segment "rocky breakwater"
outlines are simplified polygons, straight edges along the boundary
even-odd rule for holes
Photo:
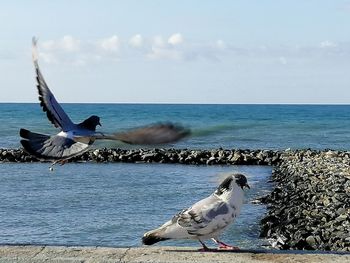
[[[281,156],[281,161],[278,166],[274,167],[272,177],[277,184],[273,192],[262,200],[268,204],[268,213],[262,221],[261,237],[271,238],[273,246],[282,249],[302,249],[319,250],[350,251],[350,152],[326,151],[321,152],[308,150],[301,151],[285,151]]]
[[[21,162],[19,163],[26,162],[35,162],[40,161],[35,158],[36,157],[31,156],[25,152],[24,153],[23,149],[0,149],[0,162]]]
[[[105,148],[101,149],[93,149],[79,156],[68,160],[71,162],[96,162],[100,163],[107,162],[149,163],[169,163],[192,164],[203,164],[208,165],[221,164],[244,165],[276,165],[280,158],[280,152],[271,150],[248,150],[234,149],[226,150],[222,149],[206,150],[174,149],[112,149]],[[0,149],[0,162],[34,162],[38,160],[28,155],[21,149]]]
[[[128,162],[133,163],[137,162],[148,163],[169,163],[192,164],[204,164],[208,165],[219,164],[235,164],[258,165],[274,165],[279,159],[279,155],[277,151],[263,150],[226,150],[222,149],[208,150],[171,149],[133,149],[129,150],[117,149],[104,149],[106,148],[87,152],[76,160],[103,162]]]

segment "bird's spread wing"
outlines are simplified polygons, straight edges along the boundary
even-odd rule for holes
[[[188,233],[192,235],[198,235],[196,236],[206,235],[212,232],[214,230],[211,228],[218,228],[221,226],[217,226],[215,222],[216,218],[222,215],[226,215],[229,210],[228,205],[213,195],[212,195],[207,198],[200,201],[191,207],[183,211],[174,217],[173,220],[176,218],[178,224],[187,230]]]
[[[107,134],[96,134],[95,139],[102,139],[119,140],[126,143],[131,144],[137,144],[142,145],[147,144],[151,145],[158,144],[163,144],[168,143],[175,142],[189,135],[190,131],[181,126],[170,123],[159,123],[161,124],[156,124],[142,127],[123,132],[106,135]]]
[[[53,94],[48,87],[41,73],[38,63],[37,40],[33,38],[32,56],[34,65],[35,66],[37,85],[39,96],[40,104],[42,107],[44,112],[46,112],[47,116],[51,123],[53,123],[56,128],[60,128],[64,131],[68,131],[74,127],[73,123],[56,100]]]
[[[24,148],[29,154],[33,155],[39,159],[46,160],[61,160],[68,159],[77,155],[81,154],[89,149],[89,144],[75,141],[71,139],[57,135],[53,136],[49,136],[41,134],[31,132],[25,129],[20,129],[20,136],[25,139],[20,141]]]

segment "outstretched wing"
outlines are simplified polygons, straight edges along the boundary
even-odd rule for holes
[[[162,123],[143,127],[134,129],[124,132],[116,133],[108,135],[97,135],[93,138],[98,139],[102,139],[119,140],[126,143],[131,144],[137,144],[141,145],[146,144],[152,145],[157,144],[163,144],[168,143],[175,142],[189,135],[190,131],[181,126],[170,123]]]
[[[43,110],[46,114],[51,123],[53,123],[56,128],[60,128],[64,131],[68,131],[74,127],[73,123],[65,112],[55,98],[53,94],[48,87],[41,73],[38,63],[37,41],[33,36],[32,43],[33,43],[32,50],[32,55],[33,61],[35,68],[36,73],[37,87],[39,95],[40,104]]]
[[[213,195],[212,195],[198,202],[191,207],[183,211],[173,218],[177,217],[177,223],[182,227],[186,229],[189,234],[199,236],[204,236],[209,234],[217,230],[226,226],[222,224],[222,220],[218,220],[217,221],[218,217],[226,215],[228,213],[229,209],[226,203],[221,200]]]

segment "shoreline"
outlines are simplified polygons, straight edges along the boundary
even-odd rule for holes
[[[227,150],[222,149],[206,150],[172,149],[132,149],[128,150],[103,148],[91,150],[78,157],[74,158],[69,162],[95,162],[99,163],[114,162],[143,163],[173,163],[199,165],[266,165],[273,166],[271,178],[275,185],[271,193],[258,199],[267,205],[267,213],[261,221],[261,229],[260,236],[270,240],[272,247],[284,250],[350,251],[350,152],[346,151],[316,150],[285,150],[281,151],[273,150],[243,150],[239,149]],[[0,163],[13,162],[38,162],[35,158],[29,156],[20,149],[0,149]]]

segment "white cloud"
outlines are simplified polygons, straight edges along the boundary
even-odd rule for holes
[[[222,50],[226,49],[227,47],[226,43],[222,40],[217,40],[216,43],[216,47]]]
[[[183,37],[180,33],[176,33],[176,34],[171,35],[168,40],[168,43],[175,46],[178,45],[182,44],[184,41]]]
[[[65,35],[64,37],[60,39],[55,41],[56,40],[52,40],[44,41],[41,43],[39,42],[41,48],[42,48],[47,51],[61,51],[76,52],[80,50],[80,46],[81,42],[80,40],[76,39],[69,35]]]
[[[58,61],[56,57],[51,53],[41,52],[39,52],[39,57],[42,58],[44,62],[49,64],[58,63]]]
[[[334,48],[338,46],[336,43],[326,40],[326,41],[321,42],[320,45],[321,48]]]
[[[182,52],[178,50],[174,49],[164,48],[153,47],[151,53],[147,54],[147,57],[151,59],[160,59],[179,60],[183,60],[184,58],[184,56]]]
[[[99,45],[103,50],[111,52],[117,52],[120,50],[121,42],[118,36],[115,35],[109,38],[106,38],[99,41]]]
[[[131,38],[129,41],[129,45],[135,48],[141,48],[143,46],[144,42],[143,37],[139,34],[137,34],[132,37]]]
[[[67,35],[63,37],[59,44],[60,46],[63,50],[71,52],[78,51],[80,50],[80,40],[76,39],[69,35]]]
[[[163,47],[165,46],[165,42],[162,36],[155,36],[153,39],[152,45],[156,47]]]
[[[40,45],[43,49],[48,50],[52,50],[57,49],[57,42],[56,42],[52,40],[47,40],[49,41],[44,41],[41,43],[39,42]]]
[[[327,58],[344,59],[350,57],[350,42],[341,42],[337,43],[327,40],[313,46],[282,45],[276,46],[268,46],[264,45],[254,46],[234,46],[221,39],[205,42],[185,41],[180,32],[172,35],[167,39],[160,35],[150,38],[137,34],[128,39],[122,39],[115,35],[110,37],[91,40],[81,40],[68,35],[56,40],[39,41],[39,48],[40,56],[45,63],[61,63],[82,66],[91,63],[98,63],[106,61],[118,61],[131,57],[139,59],[159,59],[173,61],[193,61],[204,60],[217,62],[226,60],[230,57],[252,60],[262,58],[271,61],[276,61],[283,65],[295,63],[296,59],[307,59],[309,60]],[[130,47],[123,49],[124,43]]]
[[[181,45],[184,41],[184,40],[183,36],[179,33],[175,33],[177,34],[172,34],[168,39],[166,42],[163,37],[159,35],[154,37],[152,43],[151,48],[152,49],[147,51],[146,57],[150,59],[176,60],[184,60],[188,58],[186,57],[190,57],[190,53],[193,51],[189,49],[188,51]]]
[[[186,51],[181,48],[180,49],[180,44],[183,43],[183,38],[181,34],[177,33],[170,36],[166,42],[163,37],[159,35],[154,37],[152,43],[151,48],[152,49],[147,51],[146,57],[150,59],[176,60],[184,60],[186,56]]]

